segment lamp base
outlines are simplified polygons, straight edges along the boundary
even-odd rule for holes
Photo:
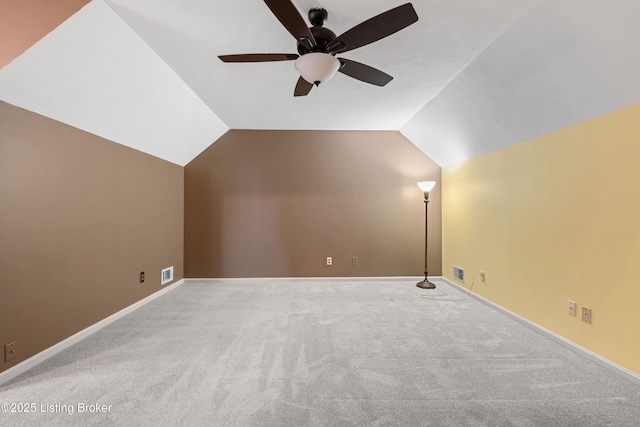
[[[422,281],[417,283],[416,286],[423,289],[435,289],[436,285],[428,280],[428,272],[425,268],[424,274],[426,278]]]
[[[429,281],[426,278],[422,281],[417,283],[416,286],[423,289],[435,289],[436,287],[436,285]]]

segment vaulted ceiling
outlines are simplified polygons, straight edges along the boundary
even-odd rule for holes
[[[0,99],[100,136],[183,166],[230,129],[399,130],[442,167],[640,102],[640,2],[633,0],[606,2],[599,0],[413,0],[419,21],[386,39],[340,55],[373,66],[395,77],[382,89],[339,74],[304,97],[292,97],[298,75],[292,62],[230,64],[219,61],[218,54],[273,52],[296,53],[296,42],[261,0],[93,0],[76,12],[83,0],[39,1],[41,8],[57,10],[41,19],[19,7],[21,0],[4,1],[1,19],[12,24],[0,37],[42,38],[0,70]],[[325,7],[330,15],[326,26],[338,34],[371,17],[401,4],[397,1],[292,0],[304,18],[312,7]],[[7,51],[10,44],[2,41],[0,49]],[[49,16],[48,26],[39,22]]]

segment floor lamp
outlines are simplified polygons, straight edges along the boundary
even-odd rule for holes
[[[425,212],[425,249],[424,254],[425,258],[425,264],[424,273],[425,277],[424,280],[417,283],[417,287],[425,289],[435,289],[437,286],[428,280],[427,262],[428,232],[428,211],[429,193],[433,188],[437,182],[431,181],[426,181],[424,182],[418,182],[417,184],[424,194]]]

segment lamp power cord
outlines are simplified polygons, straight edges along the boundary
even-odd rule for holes
[[[420,295],[421,298],[426,299],[441,301],[453,301],[451,302],[459,301],[463,301],[469,298],[472,292],[473,286],[474,288],[475,281],[478,276],[482,276],[482,272],[477,274],[472,277],[472,283],[466,295],[462,298],[444,298],[450,294],[448,294],[439,288],[435,288],[441,293],[438,295],[423,295],[425,294]]]

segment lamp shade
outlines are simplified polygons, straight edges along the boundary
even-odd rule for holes
[[[340,67],[340,61],[333,56],[329,54],[318,52],[311,52],[297,58],[295,62],[295,67],[302,77],[308,82],[317,86],[321,83],[330,79]]]
[[[417,184],[422,191],[426,193],[430,192],[434,187],[436,183],[435,181],[425,181],[423,182],[418,182]]]

